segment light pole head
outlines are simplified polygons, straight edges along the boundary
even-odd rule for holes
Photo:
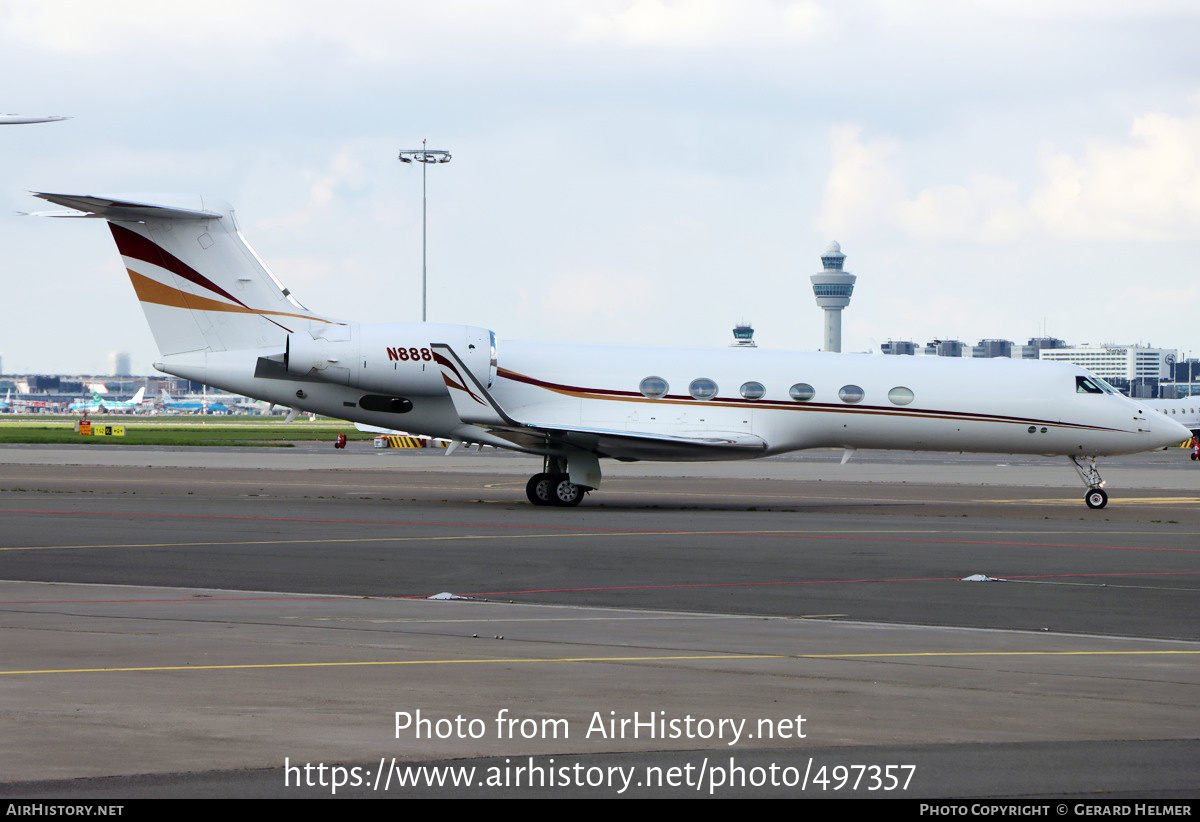
[[[438,150],[416,149],[418,150],[402,150],[399,154],[398,158],[401,162],[408,163],[416,162],[430,164],[450,163],[451,157],[450,151]]]

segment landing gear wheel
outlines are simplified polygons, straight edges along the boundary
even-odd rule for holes
[[[527,497],[532,504],[540,506],[548,506],[556,503],[553,496],[554,488],[554,476],[547,473],[539,473],[530,478],[526,487]]]
[[[571,482],[566,475],[558,475],[553,479],[557,480],[553,487],[553,504],[564,507],[571,507],[579,505],[585,494],[585,489]]]
[[[1092,509],[1101,509],[1106,506],[1108,499],[1108,494],[1102,489],[1098,488],[1088,489],[1088,491],[1085,496],[1085,502],[1088,507]]]

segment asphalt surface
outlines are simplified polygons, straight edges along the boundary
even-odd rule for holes
[[[524,501],[524,483],[537,462],[509,454],[334,453],[327,445],[285,449],[0,448],[0,594],[5,654],[0,666],[0,797],[333,796],[334,763],[344,768],[337,796],[902,796],[907,797],[1200,796],[1200,564],[1200,470],[1177,450],[1105,461],[1110,507],[1090,512],[1072,468],[1061,461],[953,455],[860,455],[843,467],[836,452],[732,465],[618,465],[579,509],[534,508]],[[477,767],[471,787],[380,785],[379,779],[420,767]],[[418,710],[429,727],[396,729],[396,713],[415,719]],[[431,602],[441,592],[470,599]]]

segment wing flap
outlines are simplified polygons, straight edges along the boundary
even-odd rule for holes
[[[526,422],[520,429],[503,426],[485,426],[489,433],[528,450],[555,450],[568,446],[606,457],[625,461],[640,460],[701,461],[737,460],[750,458],[766,451],[768,443],[760,437],[738,432],[707,432],[694,436],[676,436],[645,432],[579,428]]]

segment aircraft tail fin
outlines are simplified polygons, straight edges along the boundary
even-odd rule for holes
[[[144,398],[146,388],[144,386],[139,388],[135,395],[131,398],[130,403],[134,405],[141,404]]]
[[[199,197],[155,196],[120,197],[34,193],[39,198],[80,211],[81,215],[106,219],[161,353],[165,356],[183,353],[253,349],[283,349],[288,333],[334,322],[309,311],[284,288],[241,235],[232,206],[222,201]]]

